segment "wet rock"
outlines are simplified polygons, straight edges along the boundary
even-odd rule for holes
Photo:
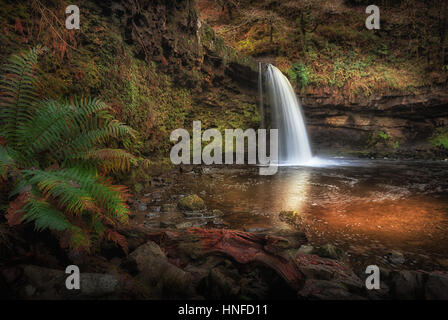
[[[221,210],[217,209],[213,209],[215,210],[212,210],[212,215],[218,217],[223,216],[224,214]]]
[[[299,249],[298,250],[299,253],[307,254],[311,254],[313,252],[314,248],[313,246],[309,245],[301,245]]]
[[[300,228],[303,225],[304,221],[304,217],[296,211],[281,211],[279,214],[279,219],[284,222],[295,226]]]
[[[404,255],[400,252],[395,250],[391,250],[386,256],[386,257],[390,263],[395,264],[403,264],[405,261]]]
[[[147,205],[143,204],[144,203],[139,203],[137,206],[137,210],[142,212],[147,210]]]
[[[214,218],[212,222],[215,225],[226,225],[225,221],[221,218]]]
[[[182,173],[188,173],[193,171],[194,166],[192,165],[182,165],[179,167],[179,171]]]
[[[143,185],[139,183],[136,183],[134,186],[134,190],[136,193],[140,193],[143,189]]]
[[[258,227],[255,227],[251,228],[245,228],[244,231],[249,232],[263,232],[269,230],[266,228]]]
[[[329,268],[325,268],[325,266],[323,265],[309,265],[307,266],[302,266],[300,269],[303,274],[308,278],[326,280],[331,280],[333,277],[333,271]]]
[[[390,275],[390,285],[393,297],[397,299],[403,300],[407,300],[422,299],[424,295],[423,290],[423,275],[421,272],[406,270],[396,272],[398,271],[392,271]]]
[[[114,276],[109,274],[89,273],[80,273],[80,290],[67,290],[65,283],[67,275],[64,271],[40,267],[38,266],[28,265],[23,267],[23,274],[24,280],[27,284],[24,289],[24,294],[30,298],[37,299],[89,299],[94,298],[98,299],[119,298],[122,289],[122,285],[118,279]]]
[[[151,241],[139,247],[129,255],[128,259],[121,266],[128,270],[131,274],[135,274],[135,279],[147,287],[151,293],[160,298],[169,298],[171,299],[187,297],[192,295],[190,285],[191,279],[191,275],[169,262],[167,258],[159,246],[155,243]]]
[[[297,253],[296,259],[299,270],[306,276],[306,279],[322,280],[336,282],[343,286],[347,290],[355,294],[362,294],[364,287],[362,281],[357,277],[349,266],[343,262],[308,254]]]
[[[197,195],[193,194],[185,197],[179,200],[177,204],[178,208],[185,211],[196,211],[203,210],[205,209],[205,205],[204,200]]]
[[[4,279],[7,284],[10,284],[16,281],[21,275],[22,271],[20,268],[16,267],[8,267],[10,268],[5,268],[0,271],[0,275],[3,276]]]
[[[26,285],[28,286],[25,286],[25,291],[26,295],[30,297],[34,295],[36,292],[36,288],[30,285]]]
[[[185,222],[177,224],[174,226],[178,229],[183,229],[190,228],[194,225],[190,222]]]
[[[436,259],[436,260],[439,264],[440,265],[443,267],[448,269],[448,259]]]
[[[153,212],[157,212],[157,213],[161,212],[161,206],[154,206],[150,208]]]
[[[318,247],[313,250],[313,254],[315,254],[321,257],[339,260],[343,259],[343,258],[345,254],[340,248],[338,248],[331,244],[325,244],[325,245]]]
[[[161,212],[171,212],[175,211],[176,207],[176,204],[163,204],[161,207]]]
[[[306,281],[304,287],[298,293],[298,297],[304,299],[332,300],[344,300],[348,299],[353,300],[358,299],[362,299],[362,297],[353,293],[349,292],[346,286],[336,281],[320,280],[311,279]]]
[[[425,285],[424,294],[426,299],[435,300],[448,300],[448,274],[441,274],[434,272],[429,275],[427,281]]]
[[[100,297],[110,295],[115,293],[119,291],[120,287],[120,282],[115,276],[108,274],[85,273],[81,275],[80,280],[80,284],[81,290],[83,295],[90,297]]]
[[[150,197],[144,197],[140,199],[140,202],[147,205],[151,203],[152,202],[152,198]]]
[[[204,216],[204,212],[198,211],[184,211],[183,213],[186,217],[191,218],[199,218]]]
[[[202,284],[203,290],[208,299],[235,299],[238,295],[240,288],[235,280],[238,278],[238,274],[234,271],[230,269],[225,269],[222,267],[218,267],[211,269],[208,275],[204,280]]]
[[[159,215],[158,213],[150,212],[146,214],[145,217],[146,218],[151,219],[159,216]]]
[[[172,228],[176,226],[176,223],[172,221],[161,221],[160,223],[160,227],[163,228]]]

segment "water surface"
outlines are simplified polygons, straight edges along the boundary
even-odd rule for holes
[[[279,213],[285,210],[294,211],[303,217],[303,228],[311,244],[316,245],[331,243],[347,251],[349,259],[355,264],[375,263],[381,265],[389,264],[384,256],[391,250],[398,250],[406,256],[405,265],[410,268],[437,269],[447,268],[448,248],[448,162],[415,162],[348,160],[333,159],[337,165],[318,167],[281,167],[275,176],[260,176],[256,168],[205,167],[203,175],[183,175],[180,183],[177,187],[179,193],[197,192],[205,199],[209,207],[222,210],[225,214],[223,220],[232,228],[247,230],[265,230],[277,233],[297,228],[280,220]]]

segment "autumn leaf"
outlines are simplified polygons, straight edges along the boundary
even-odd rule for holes
[[[7,209],[7,213],[5,216],[8,222],[9,226],[15,226],[20,224],[25,213],[21,210],[24,205],[30,194],[29,192],[24,192],[19,195],[14,201],[10,202],[9,208]]]
[[[119,245],[122,248],[126,255],[128,255],[129,251],[128,244],[126,238],[121,234],[115,231],[110,231],[110,229],[107,233],[107,239],[114,242]]]

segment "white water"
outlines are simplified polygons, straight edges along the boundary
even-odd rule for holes
[[[273,120],[274,128],[278,128],[279,140],[279,165],[292,165],[319,166],[322,162],[326,162],[312,156],[312,153],[306,127],[302,110],[300,103],[290,83],[280,70],[269,63],[266,73],[267,89],[271,107],[271,119]]]
[[[259,99],[259,104],[260,122],[260,126],[261,128],[265,128],[266,127],[265,124],[264,107],[263,98],[263,89],[262,68],[262,64],[263,63],[259,62],[259,77],[258,81]]]

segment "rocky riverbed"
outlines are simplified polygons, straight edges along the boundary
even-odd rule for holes
[[[431,164],[431,172],[427,173],[428,164],[402,163],[352,163],[330,168],[282,170],[276,177],[261,177],[256,175],[256,168],[183,166],[154,172],[148,182],[134,185],[134,196],[130,202],[132,213],[130,226],[120,231],[128,239],[129,255],[113,244],[105,244],[97,255],[68,255],[44,243],[37,243],[31,248],[25,248],[26,244],[16,240],[15,247],[1,249],[3,257],[18,255],[17,251],[26,252],[25,257],[2,266],[0,270],[0,290],[7,298],[48,299],[345,299],[446,299],[448,290],[447,241],[446,164],[437,161]],[[70,264],[78,265],[82,273],[81,290],[74,292],[65,289],[65,267]],[[378,265],[381,273],[381,290],[367,290],[365,286],[367,265]]]

